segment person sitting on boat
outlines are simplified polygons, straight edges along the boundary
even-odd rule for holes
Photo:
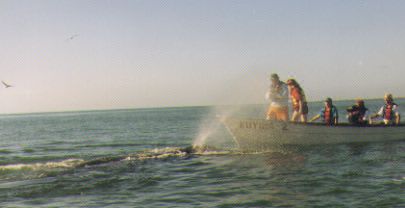
[[[318,120],[320,118],[322,118],[322,122],[327,125],[337,125],[338,123],[338,111],[336,107],[336,106],[333,105],[332,99],[328,97],[329,98],[326,98],[324,105],[325,105],[324,108],[321,109],[320,113],[313,117],[310,121],[311,122]]]
[[[270,78],[271,83],[269,91],[266,94],[266,99],[270,100],[270,104],[267,112],[267,116],[266,119],[268,120],[272,119],[276,120],[287,121],[289,116],[288,115],[288,88],[286,84],[284,82],[280,81],[279,76],[276,74],[272,74],[271,73]]]
[[[374,119],[378,117],[382,118],[385,125],[389,125],[396,124],[396,125],[400,124],[400,114],[398,105],[395,103],[394,102],[392,94],[387,94],[384,96],[385,104],[385,105],[380,108],[380,109],[375,115],[371,116],[370,122],[371,121],[372,123],[372,119]]]
[[[291,100],[292,102],[292,109],[293,113],[291,119],[292,122],[297,122],[300,120],[305,123],[307,120],[308,108],[304,91],[295,79],[290,79],[286,81],[289,88]]]
[[[366,125],[368,122],[368,110],[365,106],[364,100],[358,99],[357,101],[356,99],[356,104],[351,107],[347,109],[348,115],[348,120],[350,124],[359,125]]]

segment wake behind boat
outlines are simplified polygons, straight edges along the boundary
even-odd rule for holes
[[[270,149],[272,147],[280,145],[299,145],[322,144],[355,143],[394,141],[405,140],[405,125],[390,126],[382,125],[355,126],[347,124],[342,124],[335,126],[328,126],[323,124],[313,123],[306,124],[275,121],[260,119],[246,119],[228,118],[222,121],[233,137],[239,148],[243,150],[254,151],[261,151]]]

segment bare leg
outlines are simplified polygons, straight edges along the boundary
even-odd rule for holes
[[[301,122],[306,123],[307,121],[307,114],[301,114]]]
[[[295,111],[292,113],[291,122],[297,122],[299,118],[299,114],[298,111]]]
[[[272,112],[271,113],[271,109],[272,111],[271,106],[269,106],[266,113],[266,120],[270,120],[271,118],[271,114]]]
[[[267,115],[266,120],[276,120],[277,119],[276,114],[274,111],[270,110],[269,109],[269,113]]]

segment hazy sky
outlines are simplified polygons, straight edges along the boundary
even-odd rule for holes
[[[290,1],[234,1],[208,0],[200,1],[159,1],[155,0],[135,1],[90,1],[0,0],[0,78],[16,86],[8,89],[0,88],[0,113],[148,107],[249,103],[264,103],[264,94],[268,85],[267,76],[273,72],[279,73],[282,78],[295,77],[305,89],[308,98],[313,100],[329,96],[334,98],[379,97],[388,91],[400,96],[405,96],[405,1],[354,1],[350,0]],[[66,40],[77,34],[72,40]]]

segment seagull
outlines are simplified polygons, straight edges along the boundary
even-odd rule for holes
[[[79,36],[79,34],[75,34],[65,40],[66,41],[70,41],[74,39]]]
[[[14,86],[8,84],[3,81],[1,81],[5,88],[9,88]]]

